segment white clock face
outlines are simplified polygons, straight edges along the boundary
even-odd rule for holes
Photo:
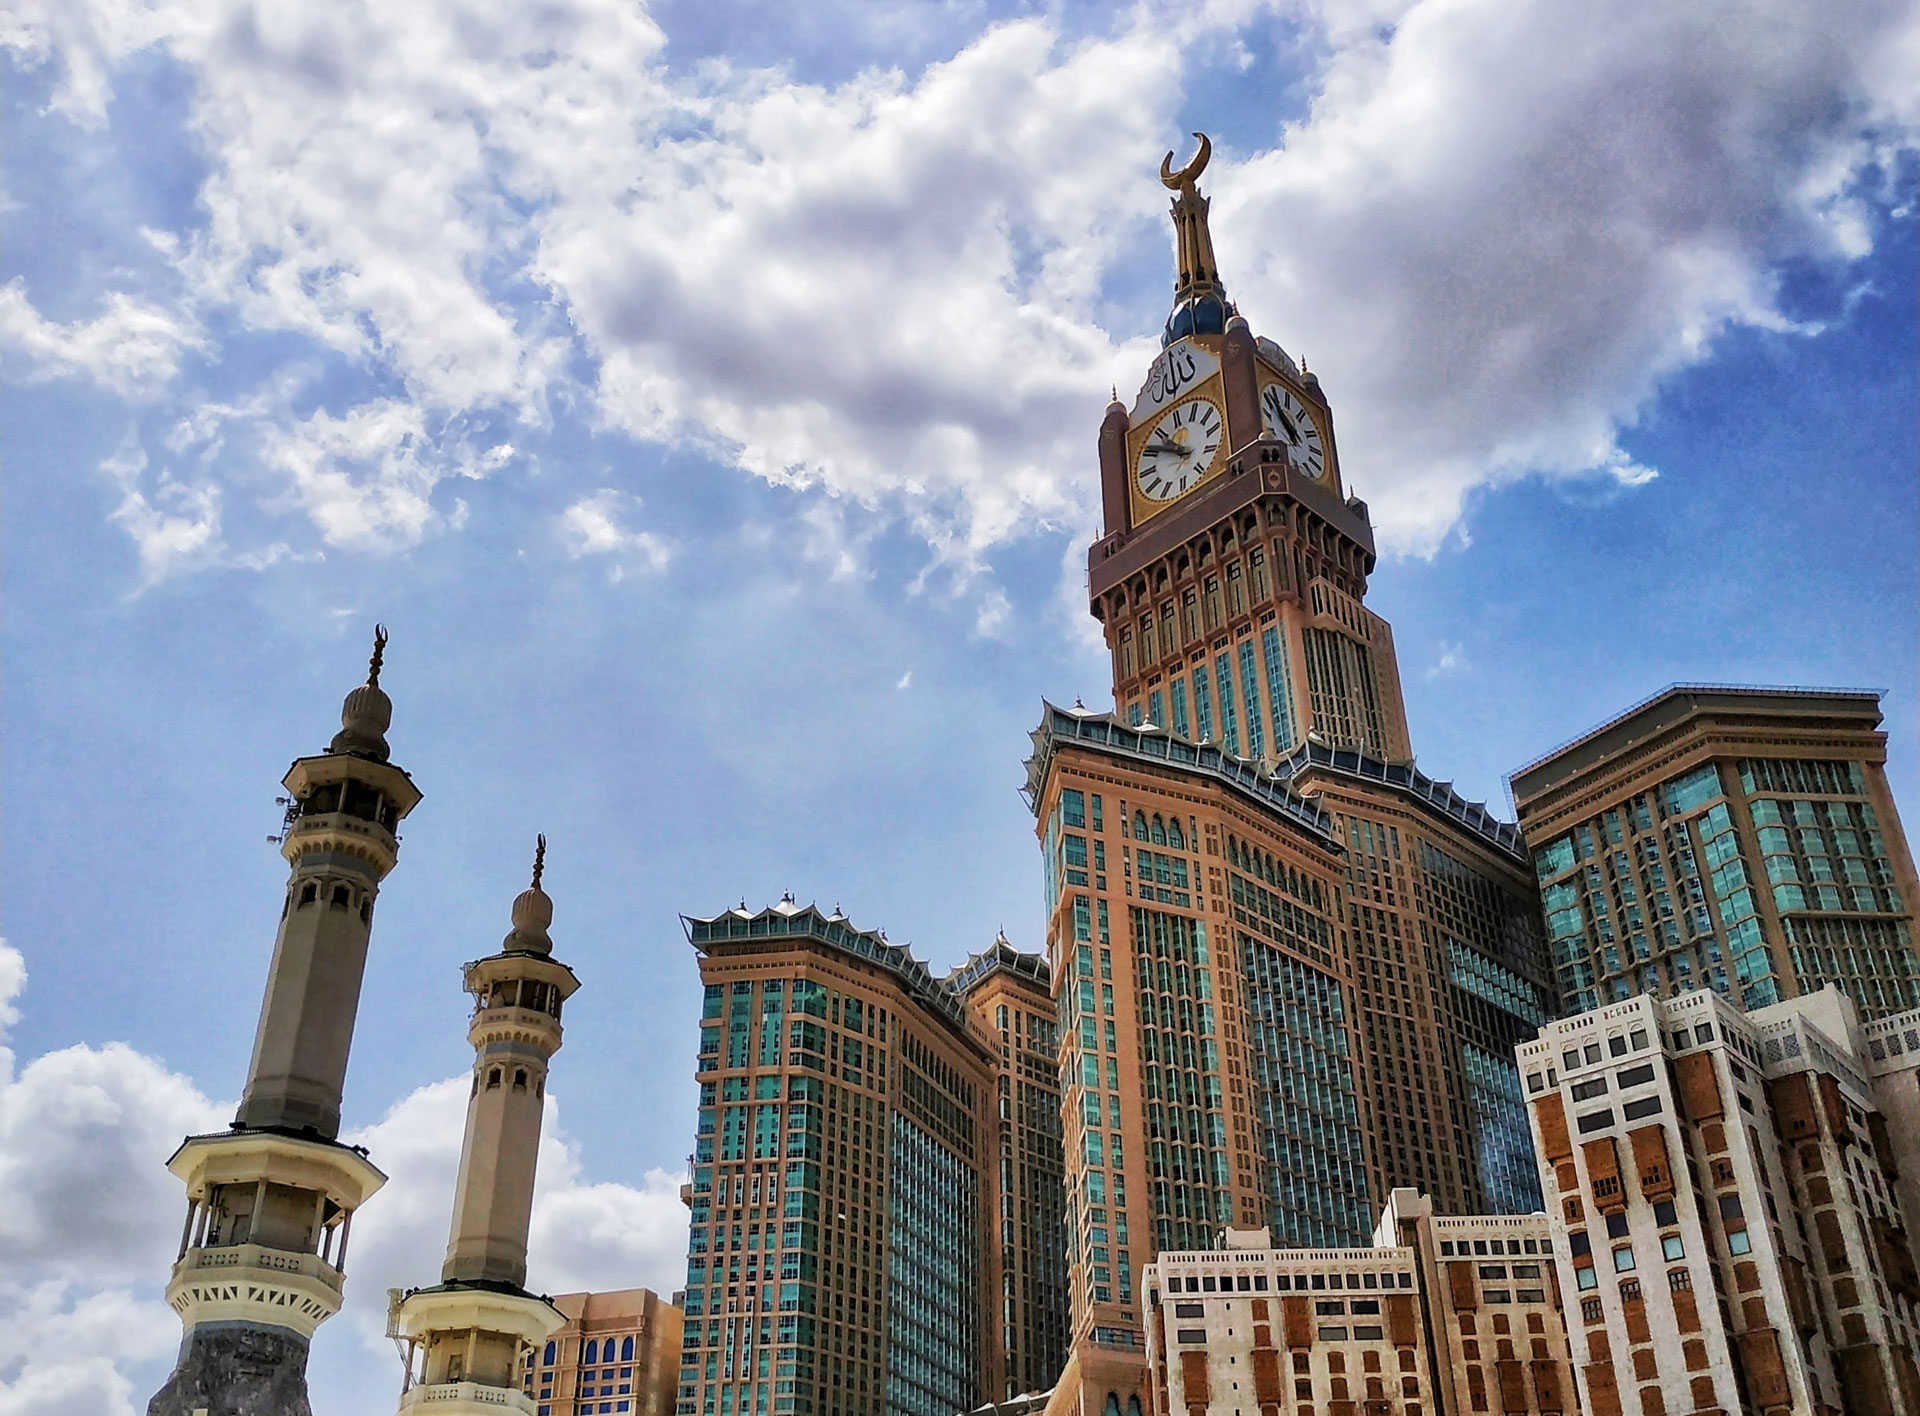
[[[1205,399],[1191,399],[1172,408],[1153,424],[1136,461],[1136,479],[1141,492],[1152,501],[1170,501],[1186,493],[1201,480],[1210,467],[1224,437],[1224,421],[1217,405]]]
[[[1287,444],[1293,464],[1314,479],[1323,477],[1326,466],[1325,443],[1314,414],[1284,384],[1270,383],[1262,391],[1261,404],[1264,430],[1268,436]]]

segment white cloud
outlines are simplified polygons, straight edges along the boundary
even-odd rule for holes
[[[569,556],[575,560],[590,556],[606,556],[614,559],[610,577],[617,581],[634,572],[657,573],[664,570],[672,559],[671,543],[653,532],[631,530],[623,523],[627,514],[640,508],[639,499],[605,487],[565,508],[558,519],[558,532]]]
[[[1310,113],[1284,132],[1281,146],[1219,173],[1214,223],[1227,279],[1256,328],[1309,353],[1335,407],[1343,464],[1369,501],[1386,545],[1427,551],[1447,534],[1469,489],[1527,474],[1601,472],[1631,486],[1651,478],[1617,444],[1666,375],[1704,358],[1716,336],[1733,324],[1788,329],[1775,277],[1782,261],[1845,262],[1866,252],[1870,228],[1860,184],[1892,146],[1911,146],[1920,112],[1920,9],[1892,0],[1815,12],[1783,0],[1746,6],[1737,25],[1711,9],[1607,0],[1577,7],[1521,0],[1496,5],[1418,2],[1323,7],[1331,47]]]
[[[962,585],[996,543],[1085,522],[1095,494],[1091,443],[1107,381],[1135,382],[1152,341],[1103,328],[1103,289],[1164,206],[1149,163],[1170,138],[1194,66],[1247,61],[1252,0],[1166,17],[1150,5],[1125,10],[1107,33],[1069,39],[1051,18],[1003,22],[913,75],[875,67],[831,86],[722,63],[672,72],[659,28],[626,0],[261,7],[248,0],[93,1],[23,12],[0,36],[61,72],[56,104],[79,118],[103,114],[117,69],[138,46],[158,40],[192,75],[191,128],[209,167],[198,197],[206,226],[169,243],[185,305],[260,330],[302,333],[388,390],[344,410],[276,399],[259,436],[275,479],[225,478],[228,493],[305,516],[324,545],[392,552],[460,519],[434,499],[446,478],[490,470],[472,447],[537,437],[562,411],[711,457],[912,526]],[[1392,549],[1430,551],[1456,523],[1469,490],[1535,473],[1648,478],[1619,444],[1664,377],[1703,358],[1729,325],[1793,329],[1774,286],[1781,262],[1855,260],[1872,241],[1871,165],[1913,142],[1920,101],[1920,17],[1903,0],[1870,0],[1830,12],[1759,0],[1734,24],[1694,6],[1329,0],[1304,14],[1311,107],[1280,134],[1222,133],[1210,185],[1225,276],[1257,329],[1311,355],[1338,413],[1344,464]],[[193,328],[130,293],[98,321],[159,322],[123,353],[77,326],[48,326],[16,295],[9,316],[45,354],[140,387],[169,375]],[[856,533],[843,538],[837,573],[857,572]]]
[[[26,357],[29,378],[86,376],[128,399],[150,394],[172,379],[184,352],[205,347],[202,335],[192,323],[181,316],[117,291],[107,293],[102,312],[93,318],[62,325],[45,319],[30,302],[23,281],[17,278],[0,287],[0,345],[9,346]]]
[[[901,675],[894,685],[895,691],[904,691],[911,686],[913,679],[913,671],[909,669]]]
[[[187,1078],[122,1044],[71,1047],[37,1057],[14,1075],[12,1055],[0,1050],[0,1255],[0,1416],[133,1416],[164,1378],[179,1344],[178,1319],[160,1298],[184,1218],[184,1195],[163,1164],[184,1135],[223,1129],[233,1105],[211,1101]],[[421,1087],[379,1121],[342,1138],[368,1147],[390,1181],[355,1221],[346,1308],[317,1338],[310,1373],[317,1409],[373,1409],[397,1396],[398,1371],[383,1337],[386,1289],[437,1282],[450,1217],[467,1093],[465,1076]],[[530,1286],[548,1293],[640,1285],[668,1293],[679,1284],[688,1216],[677,1195],[682,1176],[653,1169],[636,1185],[589,1180],[578,1147],[565,1136],[558,1104],[549,1093],[530,1246]],[[0,940],[0,1044],[27,979],[22,954]]]
[[[1458,672],[1466,666],[1465,646],[1457,642],[1442,641],[1437,659],[1427,671],[1426,678],[1432,679]]]

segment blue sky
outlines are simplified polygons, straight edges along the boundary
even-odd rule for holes
[[[1394,624],[1420,765],[1498,803],[1507,771],[1676,678],[1885,689],[1896,797],[1916,800],[1916,322],[1914,9],[1864,4],[1818,26],[1793,6],[1736,28],[1604,3],[1575,18],[1532,4],[854,10],[568,1],[506,21],[477,6],[124,6],[28,8],[6,36],[0,367],[5,376],[3,922],[0,1191],[30,1197],[0,1220],[0,1413],[56,1390],[75,1413],[142,1410],[176,1338],[158,1294],[179,1197],[160,1165],[178,1133],[228,1112],[243,1076],[284,868],[266,838],[286,762],[323,746],[384,620],[395,756],[425,792],[380,905],[346,1108],[395,1178],[357,1232],[353,1305],[316,1348],[315,1397],[329,1410],[390,1400],[379,1290],[437,1273],[466,1059],[457,965],[492,948],[544,830],[557,950],[584,978],[558,1061],[533,1283],[674,1286],[683,1219],[671,1183],[690,1146],[696,970],[676,917],[793,891],[952,964],[995,933],[1038,947],[1040,881],[1019,769],[1041,697],[1102,702],[1108,682],[1080,585],[1096,502],[1094,442],[1109,384],[1138,384],[1170,289],[1159,154],[1206,127],[1221,269],[1256,330],[1309,357],[1332,401],[1348,483],[1371,502],[1384,554],[1369,602]]]

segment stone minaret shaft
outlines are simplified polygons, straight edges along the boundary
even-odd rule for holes
[[[297,760],[286,779],[294,812],[281,846],[291,871],[237,1126],[335,1136],[378,888],[397,860],[397,825],[421,797],[406,773],[391,764],[384,734],[391,721],[391,702],[378,683],[386,636],[378,634],[366,684],[349,694],[342,709],[342,727],[325,755]]]
[[[296,760],[284,780],[291,806],[281,849],[291,868],[243,1100],[229,1131],[187,1138],[167,1164],[188,1188],[188,1211],[166,1296],[185,1328],[176,1369],[148,1406],[149,1416],[311,1416],[306,1387],[307,1348],[315,1329],[341,1307],[351,1215],[386,1180],[361,1150],[338,1143],[342,1086],[356,1017],[376,889],[396,863],[398,824],[421,799],[407,774],[390,763],[385,736],[392,705],[378,683],[385,633],[378,630],[367,683],[346,697],[340,730],[325,753]]]
[[[570,969],[551,958],[552,901],[540,887],[546,842],[540,838],[532,884],[512,905],[512,927],[499,952],[465,966],[465,983],[476,1002],[468,1036],[476,1054],[450,1240],[441,1276],[447,1281],[487,1281],[523,1285],[526,1275],[526,1252],[546,1078],[550,1059],[561,1045],[561,1004],[579,985]]]
[[[579,984],[571,969],[551,957],[552,902],[541,887],[546,841],[541,837],[536,852],[532,884],[512,904],[512,926],[499,951],[464,966],[464,982],[475,1002],[468,1033],[475,1057],[449,1243],[439,1286],[392,1294],[390,1334],[402,1343],[407,1371],[399,1409],[406,1413],[424,1404],[437,1416],[497,1416],[502,1400],[519,1399],[519,1377],[526,1354],[564,1321],[549,1302],[526,1293],[527,1249],[548,1061],[561,1045],[560,1010]]]

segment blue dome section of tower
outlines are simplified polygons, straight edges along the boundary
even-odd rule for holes
[[[1186,335],[1217,335],[1223,333],[1228,319],[1233,314],[1233,307],[1216,293],[1206,293],[1181,300],[1175,305],[1167,320],[1162,338],[1163,348]]]

